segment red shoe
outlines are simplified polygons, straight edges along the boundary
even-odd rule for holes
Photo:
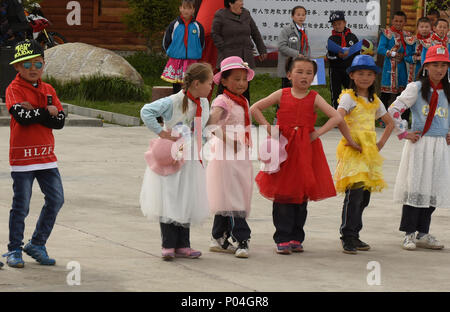
[[[169,261],[175,258],[175,249],[173,248],[162,248],[162,256],[163,260],[168,261]]]
[[[277,244],[277,248],[276,252],[279,254],[291,254],[292,252],[289,242],[285,242],[283,243],[279,243]]]
[[[177,248],[179,249],[175,249],[175,257],[182,258],[189,258],[191,259],[198,258],[203,254],[199,251],[195,250],[191,248]]]
[[[300,241],[295,241],[293,240],[289,242],[290,247],[293,253],[294,252],[304,252],[303,247]]]

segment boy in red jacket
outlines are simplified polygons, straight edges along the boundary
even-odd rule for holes
[[[41,190],[45,196],[45,202],[32,237],[23,249],[23,251],[42,265],[55,265],[55,260],[48,257],[45,245],[54,225],[58,213],[64,202],[63,186],[57,166],[57,159],[54,153],[54,140],[52,129],[62,129],[65,121],[64,111],[53,87],[41,80],[45,62],[42,47],[34,40],[16,43],[14,59],[11,63],[18,72],[16,77],[6,89],[6,106],[11,115],[10,130],[10,148],[9,155],[14,194],[9,222],[9,236],[8,253],[2,256],[7,257],[7,263],[10,267],[23,268],[22,250],[25,223],[25,219],[28,214],[34,178],[38,181]]]

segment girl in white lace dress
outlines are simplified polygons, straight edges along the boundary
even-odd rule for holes
[[[449,124],[450,120],[448,115],[450,94],[450,87],[448,70],[449,62],[449,51],[443,46],[433,46],[428,50],[424,64],[418,75],[418,80],[409,84],[406,88],[390,107],[389,112],[396,122],[396,129],[394,130],[400,139],[406,139],[396,180],[394,191],[394,201],[403,204],[402,216],[400,230],[406,233],[403,245],[404,249],[411,250],[417,247],[436,249],[440,249],[444,247],[435,237],[429,234],[429,230],[432,214],[436,208],[450,208],[450,143]],[[407,131],[407,121],[401,119],[401,114],[410,107],[412,114],[412,128],[410,132]]]
[[[162,256],[164,260],[170,260],[176,257],[198,258],[202,252],[190,248],[189,229],[191,224],[199,223],[208,217],[209,212],[206,193],[206,178],[204,164],[199,154],[202,144],[202,129],[206,126],[209,116],[209,103],[207,98],[212,86],[213,73],[209,64],[195,63],[188,68],[185,75],[184,88],[178,93],[144,105],[141,111],[141,117],[147,127],[159,136],[158,140],[165,139],[179,142],[183,140],[183,165],[179,168],[169,170],[171,165],[159,164],[155,161],[147,166],[143,181],[140,197],[140,202],[142,213],[150,219],[155,219],[160,222],[162,245]],[[163,144],[151,143],[150,155],[161,153]],[[164,121],[163,128],[157,121],[157,117],[162,117]],[[182,137],[174,136],[174,132],[183,133]],[[185,137],[183,129],[188,129]]]

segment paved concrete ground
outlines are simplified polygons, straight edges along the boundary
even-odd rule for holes
[[[362,239],[371,244],[373,250],[355,255],[342,254],[338,232],[343,196],[309,204],[304,253],[285,256],[275,254],[272,237],[274,229],[271,216],[271,202],[262,198],[255,189],[249,223],[252,230],[251,255],[250,259],[238,259],[231,255],[212,253],[208,251],[212,217],[204,225],[190,229],[192,246],[203,251],[203,256],[198,260],[178,259],[173,262],[163,262],[160,257],[160,233],[158,224],[148,222],[142,215],[138,203],[140,189],[145,166],[143,156],[151,133],[144,127],[128,127],[107,126],[103,128],[88,128],[68,127],[60,131],[55,131],[57,156],[65,190],[65,202],[47,246],[50,255],[58,260],[55,267],[40,266],[24,254],[25,269],[15,269],[5,266],[0,272],[0,292],[7,291],[211,291],[216,292],[239,291],[450,291],[450,211],[437,209],[433,217],[431,230],[448,248],[441,251],[420,250],[406,251],[401,249],[402,235],[398,230],[402,207],[392,204],[392,189],[403,145],[393,136],[382,152],[386,159],[384,169],[389,188],[381,194],[373,194],[371,203],[365,212]],[[8,238],[8,218],[12,195],[8,158],[9,127],[0,127],[0,250],[5,252]],[[43,201],[43,197],[35,182],[30,214],[27,219],[26,240],[31,236]],[[333,130],[322,138],[331,169],[335,168],[335,149],[340,136],[337,130]],[[376,261],[380,264],[381,286],[369,286],[367,282],[368,271],[367,266],[370,261]],[[81,265],[81,286],[67,285],[67,276],[72,270],[66,267],[73,260]]]

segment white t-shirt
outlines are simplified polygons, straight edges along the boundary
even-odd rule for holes
[[[343,108],[347,113],[347,114],[351,112],[356,106],[356,103],[349,94],[345,94],[341,97],[338,108]],[[387,111],[383,103],[380,100],[380,104],[379,107],[376,112],[376,116],[375,119],[379,119],[380,118],[387,113]],[[368,98],[366,97],[361,96],[362,98],[368,102]]]

